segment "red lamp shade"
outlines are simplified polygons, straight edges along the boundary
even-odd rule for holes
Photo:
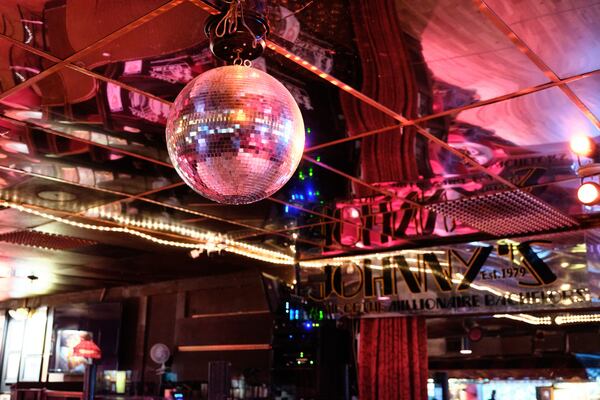
[[[84,358],[101,359],[101,350],[93,341],[89,340],[81,340],[79,344],[76,345],[73,349],[73,356],[86,357]]]

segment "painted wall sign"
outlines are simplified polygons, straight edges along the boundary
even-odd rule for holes
[[[589,269],[586,247],[582,234],[572,234],[568,241],[556,235],[550,238],[531,238],[520,242],[506,241],[478,243],[452,247],[387,253],[351,258],[325,260],[320,263],[302,263],[300,271],[300,284],[303,295],[315,301],[322,302],[331,314],[359,314],[364,316],[387,314],[434,314],[527,311],[589,307],[598,301],[597,285],[593,285],[598,276],[593,265]]]

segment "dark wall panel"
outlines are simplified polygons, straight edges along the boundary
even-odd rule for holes
[[[133,351],[138,345],[137,341],[141,338],[137,333],[139,314],[139,298],[131,298],[123,301],[123,315],[119,354],[119,369],[132,370],[139,368],[135,363],[135,352]]]
[[[216,314],[246,311],[267,310],[268,308],[263,290],[261,281],[257,277],[255,281],[242,284],[204,290],[194,291],[188,293],[188,316],[200,314]]]
[[[169,347],[172,351],[175,349],[175,332],[177,297],[176,293],[150,296],[148,300],[146,341],[146,356],[144,364],[144,376],[146,382],[158,382],[158,378],[156,377],[155,370],[160,367],[150,359],[150,348],[157,343],[163,343]]]
[[[182,346],[228,344],[269,344],[271,340],[273,320],[271,314],[257,314],[253,315],[246,315],[223,317],[195,318],[190,318],[179,321],[177,325],[177,336],[179,339],[177,345]]]
[[[269,378],[268,373],[269,369],[270,351],[244,351],[230,352],[199,352],[179,353],[173,365],[173,370],[177,375],[179,380],[186,381],[208,381],[208,363],[211,361],[227,361],[231,363],[231,371],[233,376],[239,376],[242,372],[247,379],[253,376],[257,378],[259,382],[268,382]]]

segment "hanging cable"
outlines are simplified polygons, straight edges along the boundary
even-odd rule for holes
[[[225,2],[230,4],[229,9],[223,17],[217,24],[215,31],[215,35],[220,38],[224,37],[227,34],[232,34],[236,32],[238,27],[238,12],[240,4],[240,0],[232,0],[228,2],[226,0]]]
[[[256,35],[247,23],[244,16],[244,8],[241,0],[233,0],[226,2],[229,4],[229,8],[225,14],[217,24],[215,28],[215,36],[221,38],[227,35],[232,35],[238,31],[238,24],[240,21],[245,29],[253,38],[252,47],[256,48],[260,41],[264,40],[264,33],[261,35]]]

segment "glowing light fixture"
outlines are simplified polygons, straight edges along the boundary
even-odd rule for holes
[[[360,216],[360,212],[355,208],[351,208],[349,212],[350,218],[355,219],[359,218]]]
[[[93,341],[89,340],[81,340],[73,349],[73,355],[75,356],[88,358],[93,359],[101,359],[101,350]]]
[[[588,136],[584,135],[575,135],[570,141],[570,147],[571,151],[577,155],[585,157],[589,157],[593,155],[596,149],[596,144],[592,138]]]
[[[594,182],[586,182],[580,186],[577,192],[577,196],[580,202],[586,205],[592,205],[600,203],[600,185]]]
[[[20,321],[25,320],[29,317],[29,312],[30,312],[29,308],[25,307],[20,307],[16,309],[12,309],[8,311],[9,316],[13,319],[18,320]]]
[[[467,338],[466,336],[461,338],[461,345],[460,354],[467,355],[473,354],[472,353],[472,351],[468,337]]]

